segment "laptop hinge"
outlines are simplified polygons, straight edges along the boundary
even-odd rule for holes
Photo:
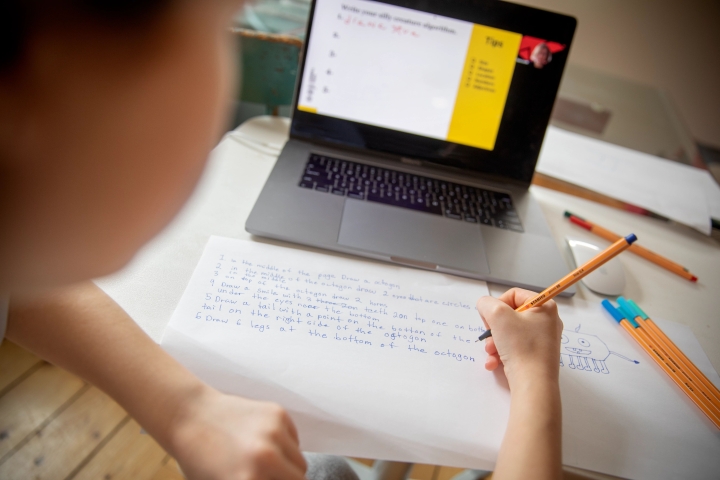
[[[402,163],[417,166],[422,166],[423,162],[419,160],[405,157],[400,157],[401,164]]]

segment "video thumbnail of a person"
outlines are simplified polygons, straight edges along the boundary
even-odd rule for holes
[[[541,69],[548,65],[552,60],[552,55],[562,51],[567,47],[559,43],[525,35],[522,38],[518,54],[518,63],[522,63],[528,65],[532,64],[537,69]]]

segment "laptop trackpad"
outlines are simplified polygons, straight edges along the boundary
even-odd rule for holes
[[[396,261],[404,263],[401,259],[414,260],[418,265],[430,267],[434,265],[447,268],[485,274],[489,273],[481,231],[478,225],[403,208],[365,201],[346,199],[338,240],[338,244],[400,258]]]

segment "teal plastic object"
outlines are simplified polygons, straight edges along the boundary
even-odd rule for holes
[[[628,315],[628,313],[622,309],[622,305],[618,308],[613,305],[609,300],[606,299],[601,302],[602,305],[619,324],[623,319],[628,321],[634,328],[638,328],[640,326],[635,321],[632,315]]]
[[[638,316],[640,316],[643,320],[647,320],[649,318],[647,314],[638,306],[634,300],[628,300],[629,303],[632,307]]]
[[[631,317],[629,318],[635,319],[638,315],[635,310],[628,301],[622,295],[616,299],[620,309],[625,313]]]
[[[279,106],[288,105],[292,103],[297,74],[300,51],[303,42],[298,38],[287,35],[271,34],[241,29],[236,30],[241,58],[240,81],[238,96],[239,101],[259,103],[265,105],[267,114],[276,114]]]
[[[618,309],[626,320],[635,328],[639,328],[639,324],[635,321],[635,317],[634,312],[633,312],[627,308],[627,306],[623,304],[619,304]]]

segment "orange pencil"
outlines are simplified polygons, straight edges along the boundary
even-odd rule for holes
[[[672,363],[683,377],[696,385],[698,391],[713,407],[718,416],[720,416],[720,397],[716,394],[714,386],[709,386],[702,381],[702,377],[695,373],[700,371],[695,368],[693,371],[694,365],[677,348],[674,352],[668,344],[669,339],[665,340],[661,336],[651,329],[648,324],[636,311],[625,298],[621,296],[617,300],[621,312],[627,319],[634,319],[634,324],[638,326],[638,329],[650,344],[656,347],[662,355]]]
[[[629,251],[655,264],[692,282],[697,282],[697,277],[687,270],[688,269],[658,254],[637,244],[633,244],[629,249]],[[604,228],[590,222],[565,210],[564,215],[573,223],[609,241],[614,242],[622,237]]]
[[[635,327],[635,332],[639,334],[655,351],[658,356],[664,359],[667,364],[675,370],[680,378],[684,381],[692,383],[693,388],[699,397],[704,400],[708,407],[720,418],[720,403],[712,391],[707,388],[693,371],[668,347],[664,341],[651,331],[643,319],[637,315],[626,299],[622,297],[618,297],[618,309],[623,316]]]
[[[627,301],[636,315],[636,320],[638,319],[643,322],[643,326],[646,326],[649,331],[664,342],[671,352],[675,354],[689,370],[693,372],[703,385],[718,399],[720,399],[720,391],[695,365],[652,320],[632,299]]]
[[[583,265],[571,272],[560,280],[516,309],[517,312],[522,312],[530,308],[541,305],[551,299],[617,255],[631,246],[638,239],[633,233],[625,237],[621,237],[609,247]]]
[[[720,429],[720,417],[706,399],[700,395],[696,386],[680,377],[677,371],[672,364],[667,361],[633,326],[624,315],[607,300],[603,300],[602,305],[615,319],[651,357],[656,363],[683,391],[703,412],[712,422],[716,427]]]
[[[609,247],[583,265],[579,267],[540,293],[533,297],[524,304],[516,309],[517,312],[522,312],[536,306],[540,306],[560,293],[629,247],[637,238],[633,233],[625,237],[621,238],[614,243]],[[490,328],[480,335],[477,341],[481,341],[493,335]]]
[[[664,343],[660,341],[650,333],[649,329],[643,328],[642,324],[638,323],[639,327],[635,329],[655,351],[656,355],[665,360],[668,366],[674,369],[679,377],[685,382],[690,382],[696,393],[707,407],[711,409],[716,416],[720,419],[720,403],[713,393],[707,389],[696,375],[687,367],[683,363]]]

